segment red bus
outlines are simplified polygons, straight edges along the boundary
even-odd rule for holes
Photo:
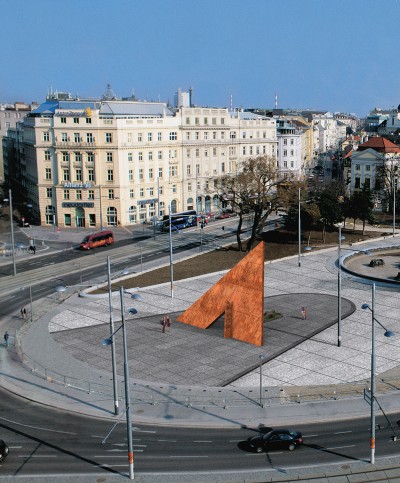
[[[80,244],[80,249],[84,250],[88,250],[102,246],[106,246],[114,243],[114,237],[112,231],[103,231],[86,236]]]

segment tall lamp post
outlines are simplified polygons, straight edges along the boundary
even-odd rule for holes
[[[393,180],[393,236],[395,236],[396,210],[396,197],[397,181],[397,177],[394,177]]]
[[[263,407],[262,400],[262,366],[264,359],[265,361],[265,356],[261,354],[260,356],[259,354],[260,374],[260,406]]]
[[[119,414],[119,407],[117,385],[116,358],[114,344],[111,344],[112,368],[113,384],[114,406],[114,414],[117,415]],[[112,304],[112,288],[111,279],[110,258],[111,257],[107,256],[107,264],[108,286],[109,305],[110,327],[110,333],[113,334],[114,332],[114,322]]]
[[[365,310],[367,309],[371,311],[372,318],[371,345],[371,396],[370,431],[370,463],[373,464],[375,463],[375,402],[376,380],[376,365],[375,342],[375,321],[385,330],[384,337],[393,337],[394,333],[386,329],[375,317],[375,282],[372,285],[372,304],[371,308],[368,304],[363,304],[361,308]]]
[[[169,235],[170,255],[170,282],[171,298],[175,297],[174,296],[173,287],[173,275],[174,277],[173,270],[173,252],[172,241],[172,237],[171,208],[171,203],[170,201],[169,208]]]
[[[341,257],[341,242],[344,238],[341,231],[343,226],[343,222],[337,224],[338,230],[338,311],[337,342],[337,346],[341,348],[341,321],[342,315],[341,298],[342,300],[341,293],[342,280],[341,273],[341,265],[340,261]]]
[[[134,480],[134,458],[133,449],[132,426],[130,403],[130,387],[129,370],[127,350],[127,341],[125,323],[125,318],[124,295],[125,291],[123,286],[120,287],[121,317],[121,326],[112,333],[109,338],[103,340],[102,344],[107,346],[114,344],[114,336],[122,327],[124,358],[124,375],[125,395],[126,417],[128,448],[129,478]],[[133,314],[137,313],[136,309],[130,308],[129,312]],[[132,294],[132,298],[136,299],[141,297],[137,294]]]
[[[299,186],[298,191],[298,267],[301,267],[301,189]]]
[[[17,274],[16,268],[15,251],[14,231],[13,222],[13,214],[12,195],[12,191],[13,190],[9,189],[9,197],[8,199],[4,199],[4,201],[9,202],[10,214],[10,218],[11,238],[12,249],[13,267],[13,275],[16,276]]]

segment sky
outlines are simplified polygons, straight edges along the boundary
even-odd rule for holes
[[[172,101],[178,88],[185,90],[193,87],[193,103],[200,106],[225,107],[234,107],[249,108],[253,107],[274,108],[277,95],[279,108],[327,110],[333,112],[353,113],[361,117],[374,108],[390,109],[400,104],[400,63],[398,56],[400,41],[400,0],[97,0],[0,0],[2,19],[0,32],[1,58],[0,83],[0,102],[43,102],[50,89],[85,97],[101,97],[110,83],[117,97],[127,97],[134,94],[138,99]]]

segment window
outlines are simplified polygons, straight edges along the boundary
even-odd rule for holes
[[[236,148],[234,145],[233,147],[229,147],[229,156],[235,156],[236,154]]]
[[[46,188],[46,197],[48,198],[52,198],[53,193],[53,189],[51,188]]]
[[[191,149],[187,149],[186,152],[186,157],[189,158],[191,157]]]
[[[200,165],[198,164],[197,163],[195,169],[197,170],[195,171],[198,176],[200,173]]]
[[[117,211],[115,207],[111,207],[107,208],[107,224],[110,226],[116,226],[117,224]]]
[[[287,162],[288,161],[284,160],[283,165],[284,168],[287,168]]]
[[[113,181],[114,177],[113,179],[113,169],[108,169],[107,172],[107,181]]]
[[[287,139],[284,139],[283,142],[284,145],[287,145]]]
[[[355,166],[355,170],[358,171],[360,171],[361,167],[360,164],[356,164]]]
[[[127,141],[128,143],[132,143],[132,133],[127,133]]]
[[[63,169],[63,180],[66,181],[70,181],[70,172],[69,168],[65,168],[67,169]]]
[[[249,155],[253,155],[253,146],[250,146],[249,149]]]
[[[177,176],[178,171],[177,170],[177,166],[170,166],[169,169],[169,175],[170,177]]]
[[[157,156],[159,160],[162,160],[162,151],[160,150],[159,149],[158,154]]]
[[[371,166],[369,165],[365,165],[366,172],[367,171],[371,171]]]
[[[132,162],[133,160],[133,154],[134,153],[130,152],[128,154],[128,162]]]
[[[62,152],[62,161],[65,162],[69,162],[69,153],[67,152]]]
[[[355,189],[360,189],[361,185],[360,181],[360,177],[356,177],[355,180]]]
[[[195,156],[198,157],[200,156],[200,152],[198,148],[196,148],[195,151]]]
[[[62,133],[61,134],[61,141],[64,142],[68,142],[68,134],[64,132]]]
[[[45,168],[45,179],[47,180],[51,180],[52,178],[51,168]]]
[[[74,141],[75,143],[79,143],[81,139],[80,138],[80,134],[78,133],[74,133]]]
[[[245,139],[246,139],[246,132],[242,132],[242,138]]]
[[[290,150],[290,156],[293,157],[294,155],[294,150]]]
[[[154,189],[155,188],[151,187],[149,189],[149,196],[154,196]]]
[[[88,152],[87,155],[87,161],[90,162],[94,162],[94,153],[92,152]]]
[[[130,189],[129,194],[129,196],[132,200],[134,197],[134,189]]]
[[[188,117],[186,117],[186,125],[190,125],[190,118]]]
[[[203,139],[206,140],[208,139],[208,132],[204,132],[203,135]]]
[[[195,119],[195,125],[199,125],[199,119],[197,116]]]
[[[129,181],[133,181],[133,171],[134,170],[130,169],[128,171],[128,179]]]
[[[75,162],[81,162],[82,160],[82,156],[80,152],[75,152]]]
[[[112,162],[113,160],[113,153],[111,152],[107,152],[106,155],[106,161],[108,162]]]
[[[45,142],[49,142],[50,140],[50,133],[48,132],[43,132],[43,141]]]
[[[91,133],[86,133],[86,139],[87,143],[92,143],[93,141],[93,134]]]
[[[187,165],[186,172],[187,175],[191,175],[191,166],[189,165]]]
[[[370,189],[371,187],[371,182],[370,178],[365,178],[364,183],[364,188],[366,189]]]
[[[246,148],[244,145],[242,149],[242,154],[245,155],[246,155]]]
[[[136,207],[134,206],[130,206],[128,211],[129,221],[131,223],[136,223]]]
[[[264,139],[268,136],[266,136],[266,133],[267,132],[263,131],[263,137]]]
[[[189,141],[190,139],[190,132],[186,132],[186,140]]]
[[[231,131],[230,134],[230,139],[236,139],[237,134],[236,131]]]
[[[189,192],[192,191],[192,183],[190,182],[188,182],[187,187],[187,189]]]
[[[199,140],[199,132],[195,132],[195,140]]]
[[[209,153],[208,149],[204,149],[204,157],[208,157],[208,151]]]
[[[158,176],[161,180],[163,177],[163,168],[161,167],[159,167],[158,172]]]
[[[290,141],[290,145],[294,145],[294,141],[292,138]]]
[[[221,118],[221,124],[224,125],[224,118]]]
[[[76,176],[76,180],[78,181],[82,181],[82,169],[76,169],[75,172]]]
[[[214,140],[218,139],[217,138],[217,132],[214,131],[212,134],[213,141]]]
[[[88,179],[89,181],[93,181],[95,180],[94,175],[94,170],[95,169],[91,168],[89,169],[88,170]]]
[[[73,119],[73,123],[75,124],[79,124],[79,118],[78,117],[74,117]]]
[[[294,161],[291,161],[290,163],[290,167],[293,168],[294,168]]]
[[[114,193],[114,189],[108,189],[108,199],[113,199],[115,198]]]
[[[89,200],[93,200],[94,198],[94,191],[93,189],[89,189],[88,192],[88,198]]]
[[[283,151],[283,156],[287,156],[287,151],[285,148]]]
[[[212,118],[212,124],[215,125],[216,125],[217,121],[216,118]]]
[[[49,150],[46,150],[44,153],[44,158],[47,162],[48,161],[51,159],[51,155]]]
[[[162,141],[162,132],[158,132],[157,135],[157,139],[158,141]]]
[[[204,120],[204,124],[207,125],[208,125],[208,118],[205,117]]]
[[[65,200],[69,200],[70,198],[70,190],[68,189],[64,189],[63,192],[63,199]]]
[[[221,140],[224,140],[225,138],[225,132],[221,132]]]
[[[82,200],[82,191],[81,189],[77,189],[76,192],[76,199],[78,200]]]
[[[152,133],[150,132],[148,132],[148,137],[147,135],[148,139],[148,142],[151,142],[152,140]]]
[[[137,136],[137,138],[138,142],[142,142],[142,133],[138,133]]]
[[[148,173],[148,177],[149,179],[153,179],[153,168],[149,168]]]
[[[144,188],[140,188],[139,192],[139,196],[142,197],[144,197]]]
[[[224,173],[225,171],[225,162],[222,162],[221,165],[221,172]]]
[[[144,178],[143,172],[143,168],[139,168],[139,172],[138,170],[139,176],[139,180],[143,180]]]
[[[150,151],[148,153],[148,160],[151,161],[153,160],[153,153],[154,152]]]
[[[138,160],[141,161],[143,160],[143,152],[138,152]]]
[[[91,124],[92,123],[92,119],[89,117],[87,117],[86,120],[86,124]]]
[[[112,143],[112,133],[105,133],[105,142],[108,143]]]
[[[169,140],[172,141],[177,140],[177,132],[170,132],[169,135]]]
[[[66,124],[66,117],[61,117],[60,120],[61,124]]]

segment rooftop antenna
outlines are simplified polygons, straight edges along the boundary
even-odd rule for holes
[[[193,93],[193,89],[191,85],[189,88],[189,107],[193,107],[192,99]]]
[[[279,95],[275,94],[275,109],[278,109],[278,96]]]
[[[231,93],[230,98],[230,110],[232,113],[233,109],[233,97]]]

